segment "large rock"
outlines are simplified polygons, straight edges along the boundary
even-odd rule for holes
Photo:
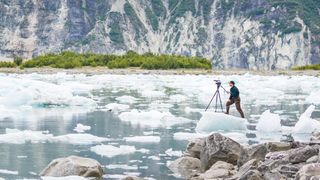
[[[261,160],[259,161],[264,161],[265,159],[265,157],[268,152],[268,151],[267,147],[263,144],[258,144],[260,145],[250,146],[246,148],[243,148],[241,155],[238,161],[238,165],[239,167],[246,163],[247,162],[252,159]]]
[[[210,179],[225,178],[230,176],[234,174],[235,174],[234,166],[232,164],[221,161],[218,161],[208,170],[203,174],[199,177],[202,179]]]
[[[292,147],[292,143],[280,142],[269,142],[265,144],[267,145],[266,146],[268,150],[268,151],[272,152],[281,151],[286,151],[291,149]]]
[[[75,156],[68,156],[70,157],[63,158],[59,158],[52,161],[40,174],[40,176],[51,176],[55,177],[72,176],[94,177],[100,178],[103,174],[103,171],[101,166],[99,162],[93,159],[86,158]]]
[[[206,138],[204,144],[203,148],[201,150],[200,155],[201,165],[202,169],[206,170],[210,168],[212,165],[218,161],[224,161],[233,164],[237,164],[237,162],[240,157],[242,150],[243,149],[241,145],[235,141],[218,133],[214,133]]]
[[[320,163],[311,163],[313,164],[308,164],[303,166],[298,172],[296,175],[295,179],[298,180],[307,180],[312,179],[317,180],[315,179],[320,179]]]
[[[299,169],[300,168],[295,165],[285,164],[286,165],[282,165],[277,168],[278,172],[279,172],[283,175],[289,178],[293,178],[295,174],[296,174]]]
[[[128,176],[122,179],[123,180],[142,180],[144,179],[134,176]]]
[[[252,170],[256,170],[258,167],[260,163],[260,161],[255,159],[253,159],[247,162],[239,168],[238,172],[233,176],[233,179],[237,179],[242,178],[243,180],[243,177],[247,177],[247,175],[245,175],[248,171]]]
[[[190,140],[187,146],[186,151],[186,155],[189,156],[200,159],[200,154],[201,150],[203,147],[205,142],[205,138],[198,138]]]
[[[263,180],[263,176],[259,171],[255,170],[250,170],[248,171],[239,178],[239,180]]]
[[[196,158],[185,156],[187,157],[182,157],[177,159],[169,164],[168,167],[171,171],[182,176],[183,177],[188,179],[199,173],[200,173],[200,169],[201,165],[200,160]]]
[[[288,156],[290,164],[291,163],[298,163],[305,162],[310,158],[313,156],[318,155],[319,151],[319,147],[317,146],[305,146],[307,147],[296,148],[298,149],[293,149],[289,151],[289,156]]]

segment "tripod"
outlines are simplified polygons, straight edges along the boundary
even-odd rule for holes
[[[221,112],[223,112],[223,107],[221,98],[219,88],[220,90],[220,86],[225,92],[227,92],[223,86],[221,86],[221,81],[219,80],[214,80],[217,86],[217,89],[210,101],[208,105],[207,106],[205,111],[207,111],[211,104],[214,99],[215,99],[215,112],[217,112],[218,107],[218,103],[220,103]]]

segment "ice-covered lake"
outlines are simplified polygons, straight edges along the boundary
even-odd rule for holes
[[[76,155],[93,158],[99,161],[104,167],[106,179],[117,179],[127,175],[134,175],[151,179],[175,179],[171,171],[167,168],[167,164],[182,154],[189,138],[205,136],[212,131],[218,131],[244,144],[271,141],[280,141],[283,134],[291,134],[296,140],[307,141],[312,130],[320,127],[319,122],[309,117],[319,118],[320,90],[320,78],[309,76],[260,76],[247,74],[242,75],[92,75],[60,73],[56,74],[0,74],[0,179],[39,178],[37,174],[54,158]],[[202,114],[215,90],[214,79],[220,79],[223,86],[227,88],[227,81],[234,80],[241,92],[242,104],[247,120],[243,120],[230,116],[226,118],[224,115],[211,113]],[[234,106],[230,109],[232,115],[239,117]],[[224,102],[228,95],[220,91]],[[256,126],[256,130],[252,129],[247,126]],[[299,118],[299,124],[294,127]],[[201,123],[197,124],[201,118]]]

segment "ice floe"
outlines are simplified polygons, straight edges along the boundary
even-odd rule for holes
[[[124,140],[128,142],[132,142],[145,143],[159,143],[160,141],[160,137],[158,136],[136,136],[132,137],[125,137]]]
[[[259,120],[257,126],[256,124],[256,129],[261,132],[266,132],[264,133],[273,132],[280,132],[282,129],[281,124],[281,120],[279,115],[277,114],[271,113],[270,110],[268,110],[263,113],[262,114]]]
[[[139,167],[135,165],[131,166],[130,166],[126,164],[108,164],[110,165],[106,165],[105,168],[110,169],[118,169],[133,170],[137,170],[138,168]]]
[[[0,134],[0,143],[15,144],[23,144],[28,142],[33,143],[43,143],[47,142],[56,143],[64,143],[78,145],[86,145],[99,143],[104,142],[109,140],[108,138],[100,137],[95,136],[90,134],[70,134],[57,136],[53,136],[53,135],[46,131],[39,131],[23,130],[23,131],[16,129],[8,129],[7,127],[5,134]]]
[[[43,180],[88,180],[87,178],[79,176],[71,176],[59,177],[43,176],[40,178]]]
[[[92,128],[89,126],[78,123],[76,127],[73,129],[75,132],[82,133],[86,131],[88,131]]]
[[[0,169],[0,174],[8,174],[13,175],[17,175],[20,173],[17,171],[13,171],[5,169]]]
[[[148,127],[163,127],[172,126],[178,124],[182,124],[192,122],[189,119],[180,117],[176,117],[170,113],[168,112],[161,112],[153,110],[149,111],[143,111],[133,110],[129,112],[124,112],[119,115],[120,120],[127,122],[129,122],[134,125],[138,125]]]
[[[107,104],[105,107],[106,109],[114,112],[122,112],[127,110],[131,107],[129,105],[123,104],[113,103],[109,103],[111,104]]]
[[[143,153],[147,153],[150,151],[146,149],[136,149],[135,146],[123,145],[121,145],[118,147],[111,145],[97,145],[92,147],[91,146],[90,150],[95,153],[99,155],[104,156],[110,158],[121,155],[125,155],[132,154],[138,152]]]
[[[301,115],[298,121],[295,125],[293,129],[293,132],[296,133],[311,133],[316,130],[320,131],[320,122],[316,120],[311,118],[311,116],[314,110],[315,110],[315,106],[314,105],[310,105],[307,110]]]
[[[246,130],[246,121],[245,119],[232,116],[221,113],[210,112],[206,112],[201,114],[203,115],[201,118],[196,127],[196,132],[201,133],[209,133],[219,131],[233,131]]]
[[[165,152],[168,156],[172,156],[181,157],[183,155],[182,151],[174,151],[171,147],[169,150],[168,148]]]
[[[126,96],[121,96],[116,98],[116,100],[120,102],[120,103],[127,104],[132,104],[136,103],[136,102],[138,99],[132,96],[124,95]]]

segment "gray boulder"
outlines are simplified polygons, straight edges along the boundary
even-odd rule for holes
[[[283,142],[270,142],[266,143],[266,146],[269,152],[284,151],[290,150],[292,148],[292,144],[291,143]]]
[[[140,178],[135,176],[128,176],[122,179],[123,180],[144,180]]]
[[[247,172],[251,170],[256,170],[260,164],[260,161],[255,159],[253,159],[249,161],[239,168],[238,172],[231,178],[236,179],[238,179],[244,177]]]
[[[319,162],[319,157],[320,156],[316,155],[311,157],[305,162],[310,163],[315,163]]]
[[[287,164],[285,165],[281,165],[277,168],[278,172],[279,172],[286,177],[291,178],[293,178],[298,171],[299,171],[299,167],[294,165]]]
[[[289,151],[289,156],[288,156],[290,164],[291,163],[298,163],[305,162],[310,158],[313,156],[318,155],[319,151],[319,147],[317,146],[308,146],[304,147],[293,149]]]
[[[235,174],[234,166],[232,164],[221,161],[218,161],[208,170],[204,173],[200,175],[200,178],[203,179],[210,179],[225,178],[230,176],[234,174]]]
[[[265,159],[265,157],[268,152],[267,148],[264,144],[260,144],[258,145],[250,146],[246,148],[243,148],[241,155],[238,161],[238,165],[239,167],[241,166],[250,160],[254,159],[262,161],[266,160]]]
[[[56,177],[73,176],[94,177],[100,178],[103,174],[103,171],[101,166],[99,162],[93,159],[80,157],[76,156],[68,156],[70,157],[63,158],[59,158],[52,161],[51,162],[40,174],[40,176],[49,176]]]
[[[201,150],[203,147],[205,142],[205,138],[198,138],[190,140],[187,146],[186,151],[186,156],[189,156],[200,159],[200,154]]]
[[[171,171],[182,176],[183,178],[187,178],[188,179],[199,173],[200,173],[200,169],[201,165],[200,160],[196,158],[185,156],[187,157],[182,157],[177,159],[169,164],[168,167]]]
[[[303,166],[298,172],[296,175],[295,179],[298,180],[306,180],[313,179],[315,180],[320,178],[320,163],[311,163],[313,164],[308,164]]]
[[[259,171],[255,170],[250,170],[248,171],[239,178],[239,180],[263,180],[263,176]]]
[[[243,149],[241,145],[235,141],[218,133],[214,133],[206,138],[204,144],[203,148],[201,150],[200,155],[201,165],[202,169],[207,170],[215,163],[218,161],[222,161],[230,163],[236,165],[238,160],[240,157],[242,150]]]

